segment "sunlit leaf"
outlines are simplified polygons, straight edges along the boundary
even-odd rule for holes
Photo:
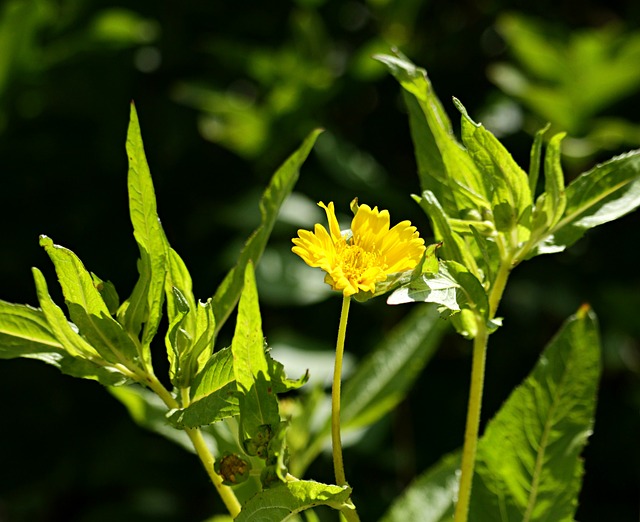
[[[216,333],[220,330],[238,301],[242,288],[246,265],[250,262],[257,265],[263,252],[276,220],[280,208],[286,198],[291,192],[298,178],[300,168],[310,152],[312,147],[321,131],[317,129],[308,136],[298,150],[291,155],[274,174],[260,201],[260,209],[262,220],[260,225],[249,238],[242,251],[235,267],[230,270],[216,291],[212,303],[214,316],[216,320]]]
[[[142,327],[141,348],[142,356],[146,363],[150,363],[150,344],[157,331],[162,313],[165,279],[167,268],[167,241],[158,216],[154,187],[144,149],[138,118],[135,106],[131,104],[129,125],[127,135],[126,147],[129,165],[128,174],[128,185],[130,217],[134,230],[134,235],[140,251],[138,266],[140,276],[129,299],[124,302],[118,314],[119,319],[128,331],[137,337]]]
[[[54,244],[52,240],[45,236],[41,236],[40,242],[53,262],[59,279],[72,322],[76,325],[83,336],[107,362],[124,364],[138,360],[138,353],[136,345],[118,322],[112,318],[108,308],[94,284],[93,279],[80,260],[74,253],[63,247]]]
[[[542,238],[526,257],[530,257],[540,254],[559,252],[570,246],[583,236],[586,231],[594,227],[614,220],[636,209],[640,204],[640,151],[633,151],[614,158],[595,167],[591,170],[581,175],[566,187],[566,207],[561,218],[546,237]]]
[[[262,491],[258,493],[244,504],[240,513],[235,520],[239,522],[280,522],[295,514],[315,506],[326,505],[339,510],[349,498],[352,490],[347,486],[327,485],[312,481],[304,481],[300,480],[288,482]]]
[[[595,315],[585,306],[567,321],[545,350],[531,374],[511,395],[495,417],[489,423],[478,447],[475,476],[471,500],[471,510],[476,520],[508,521],[512,520],[573,522],[583,471],[580,455],[593,428],[597,388],[601,369],[599,342]]]
[[[254,274],[253,266],[250,262],[246,268],[243,289],[238,308],[237,322],[231,348],[235,378],[239,395],[240,404],[242,437],[251,438],[264,427],[280,423],[277,400],[270,378],[268,365],[265,353],[265,345],[262,330],[262,325]]]
[[[58,328],[52,328],[41,310],[24,305],[13,304],[0,300],[0,359],[25,358],[36,359],[56,367],[63,373],[75,377],[97,380],[106,385],[112,385],[121,384],[126,381],[125,377],[114,369],[90,361],[80,353],[76,346],[59,341],[56,335]],[[67,322],[62,311],[58,309],[66,325],[71,331],[72,327]]]
[[[375,58],[385,64],[404,89],[404,97],[408,110],[412,135],[422,191],[431,191],[440,203],[446,213],[452,217],[460,217],[459,213],[467,209],[489,208],[488,188],[470,156],[458,142],[453,134],[451,123],[432,87],[425,70],[417,67],[404,56],[399,53],[395,55],[376,55]]]
[[[193,382],[191,389],[191,403],[185,408],[172,412],[169,419],[179,427],[197,427],[211,424],[225,418],[239,414],[237,384],[236,386],[233,364],[233,355],[230,348],[226,348],[217,352],[212,356]]]

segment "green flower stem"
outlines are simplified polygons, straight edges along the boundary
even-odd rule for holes
[[[222,483],[222,479],[214,470],[215,459],[208,448],[200,430],[196,428],[185,430],[194,448],[213,484],[224,503],[231,516],[234,518],[240,513],[241,506],[232,489]],[[147,373],[141,382],[146,385],[163,400],[166,406],[170,409],[180,408],[180,404],[162,384],[153,373]],[[182,391],[182,398],[187,404],[182,404],[185,408],[188,404],[188,391],[184,389]]]
[[[351,300],[349,296],[344,296],[343,299],[338,332],[332,388],[332,405],[331,428],[334,471],[337,484],[341,486],[347,484],[344,470],[341,439],[340,426],[341,388],[341,382],[342,366],[345,340],[349,309]]]
[[[345,295],[343,299],[336,346],[336,355],[334,369],[332,389],[332,404],[331,427],[333,459],[336,483],[341,486],[347,485],[343,462],[340,424],[341,382],[342,366],[347,324],[351,298]],[[359,517],[355,508],[350,499],[347,506],[339,512],[349,522],[359,522]]]
[[[484,380],[486,353],[489,332],[483,319],[477,318],[478,330],[473,343],[472,371],[465,433],[461,466],[461,475],[457,502],[455,511],[454,522],[466,522],[468,515],[478,438]]]

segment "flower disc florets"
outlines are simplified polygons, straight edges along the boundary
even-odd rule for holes
[[[375,293],[377,283],[385,282],[390,275],[413,270],[420,261],[425,250],[424,241],[410,221],[402,221],[390,229],[390,216],[387,210],[379,211],[377,207],[372,208],[367,205],[358,205],[349,232],[341,233],[332,201],[327,205],[321,202],[319,204],[325,211],[328,219],[329,231],[319,224],[315,225],[314,231],[298,230],[298,238],[293,239],[294,246],[291,250],[298,255],[310,266],[320,268],[326,272],[325,281],[335,290],[341,291],[345,297],[360,293]]]

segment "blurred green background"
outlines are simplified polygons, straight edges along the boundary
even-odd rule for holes
[[[196,296],[210,297],[259,218],[257,201],[272,172],[313,127],[325,129],[276,228],[258,273],[265,332],[271,344],[330,350],[334,344],[340,303],[288,249],[297,229],[323,219],[315,201],[333,201],[346,217],[351,198],[390,209],[394,221],[409,218],[429,237],[428,221],[408,195],[419,190],[408,126],[397,84],[370,56],[396,47],[426,69],[449,114],[457,120],[450,96],[458,96],[472,115],[496,133],[526,170],[532,133],[547,122],[571,135],[564,144],[566,174],[569,179],[597,162],[640,145],[640,4],[636,2],[548,2],[388,0],[303,0],[283,2],[24,0],[3,0],[0,11],[0,299],[36,305],[30,266],[43,268],[57,300],[53,271],[37,240],[42,232],[75,251],[92,271],[113,282],[124,298],[135,284],[137,251],[128,218],[124,145],[130,101],[135,99],[165,231],[193,273]],[[198,461],[176,446],[133,425],[123,407],[94,382],[74,380],[34,360],[0,361],[0,392],[4,405],[0,422],[0,521],[199,521],[222,509]],[[637,245],[640,217],[637,213],[595,230],[566,253],[537,258],[515,270],[500,310],[506,324],[491,338],[483,419],[488,420],[532,365],[561,322],[584,302],[590,302],[601,320],[604,369],[594,434],[585,453],[586,475],[576,519],[583,521],[638,521],[640,478],[640,282]],[[363,520],[376,520],[413,477],[462,443],[470,365],[470,344],[450,334],[402,407],[368,432],[359,446],[345,450],[347,470]],[[360,359],[410,308],[389,308],[380,299],[352,310],[346,350]],[[318,480],[332,481],[330,458],[320,458],[308,474]]]

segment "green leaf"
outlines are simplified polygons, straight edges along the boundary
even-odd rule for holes
[[[351,494],[351,488],[344,486],[328,485],[312,481],[297,480],[276,486],[262,491],[258,493],[244,504],[240,513],[235,520],[239,522],[282,522],[297,513],[316,506],[326,505],[336,509],[342,508],[348,500]]]
[[[422,274],[410,281],[408,285],[397,289],[389,297],[387,301],[391,305],[413,302],[422,302],[435,303],[439,305],[438,311],[446,317],[451,315],[453,323],[459,333],[468,338],[475,337],[477,327],[475,317],[481,317],[488,321],[488,297],[481,283],[466,267],[454,261],[440,261],[440,267],[437,273],[430,273]]]
[[[594,227],[614,220],[636,209],[640,204],[640,151],[633,151],[612,159],[581,175],[566,187],[566,206],[562,217],[546,237],[542,238],[527,254],[526,259],[540,254],[559,252],[570,246],[583,236],[586,231]]]
[[[493,134],[480,124],[473,121],[462,104],[454,99],[456,106],[462,114],[462,140],[475,164],[480,171],[483,178],[488,186],[488,192],[491,196],[491,205],[497,230],[507,233],[513,230],[518,230],[518,242],[528,239],[530,213],[532,205],[532,199],[527,175],[517,164],[510,154]]]
[[[241,440],[253,438],[265,426],[277,425],[280,421],[277,401],[273,385],[270,381],[269,369],[265,353],[265,348],[257,291],[252,262],[246,265],[243,289],[238,308],[237,322],[231,348],[235,378],[240,398],[240,418]]]
[[[106,304],[111,316],[116,314],[120,304],[118,295],[114,285],[109,281],[104,281],[92,271],[91,275],[95,285]]]
[[[460,453],[454,453],[446,456],[434,466],[414,480],[394,502],[379,522],[403,522],[417,520],[424,522],[449,522],[453,516],[455,505],[454,500],[457,496],[459,483],[458,472],[460,465]],[[473,513],[469,517],[473,521]]]
[[[549,123],[546,126],[536,132],[530,155],[529,180],[529,189],[533,199],[536,194],[537,184],[540,170],[542,153],[543,136],[549,128]]]
[[[230,348],[225,348],[215,353],[194,380],[191,389],[191,403],[185,408],[176,410],[169,415],[169,420],[177,426],[190,428],[208,425],[228,417],[239,415],[237,384],[236,386],[233,362],[233,355]]]
[[[560,133],[553,136],[549,142],[545,152],[545,188],[546,200],[548,207],[548,227],[554,227],[563,214],[566,205],[565,184],[561,163],[561,157],[560,144],[566,133]]]
[[[72,322],[77,326],[81,334],[105,360],[111,363],[128,364],[138,360],[138,354],[136,345],[118,322],[112,318],[108,308],[96,287],[90,273],[85,268],[77,256],[69,250],[53,243],[52,239],[41,235],[40,242],[54,264]]]
[[[453,134],[451,123],[435,93],[424,69],[417,67],[404,56],[399,53],[394,56],[390,55],[377,55],[373,57],[384,64],[404,89],[404,98],[408,109],[411,129],[422,191],[431,191],[440,203],[447,214],[455,218],[460,217],[460,213],[468,209],[489,208],[488,188],[478,170],[468,154],[458,142]]]
[[[272,230],[282,204],[286,198],[291,192],[299,176],[299,169],[309,154],[321,130],[315,130],[307,137],[298,150],[291,155],[274,174],[260,201],[260,210],[262,218],[261,224],[248,239],[242,251],[235,267],[230,270],[216,291],[213,297],[213,314],[217,323],[215,328],[216,334],[226,321],[238,301],[242,288],[246,267],[250,262],[256,265],[260,259]]]
[[[157,331],[162,314],[165,278],[167,267],[167,241],[158,216],[154,188],[144,149],[137,113],[132,103],[126,145],[129,164],[128,175],[128,185],[130,216],[134,231],[134,235],[140,251],[140,259],[138,265],[140,276],[131,296],[123,305],[119,313],[120,320],[128,331],[137,337],[144,323],[144,327],[141,338],[141,351],[144,362],[150,363],[150,344]]]
[[[274,392],[278,394],[298,389],[308,382],[310,376],[308,369],[299,379],[289,379],[286,374],[284,365],[272,357],[270,350],[266,350],[266,355],[270,378],[273,384]]]
[[[470,508],[477,520],[567,521],[573,521],[584,468],[580,456],[593,427],[597,388],[601,369],[599,340],[595,316],[585,305],[564,324],[561,330],[549,344],[531,374],[511,395],[499,412],[489,423],[478,447],[475,476]]]
[[[478,522],[537,521],[572,521],[577,502],[583,468],[579,455],[592,431],[597,388],[600,372],[600,352],[595,315],[585,307],[569,319],[547,347],[532,372],[512,394],[489,424],[479,442],[469,520]],[[420,475],[392,505],[381,522],[400,522],[406,520],[423,520],[427,522],[442,522],[451,520],[458,488],[460,456],[458,451],[447,456],[437,464]]]
[[[72,345],[65,345],[57,339],[54,328],[50,326],[43,312],[30,306],[14,304],[0,300],[0,359],[9,359],[21,357],[39,360],[56,367],[63,373],[75,377],[96,380],[105,385],[115,385],[124,383],[127,379],[115,370],[87,360],[84,355],[79,354],[78,350]]]
[[[421,198],[418,201],[430,220],[436,239],[442,242],[441,252],[444,258],[456,261],[472,269],[478,275],[480,272],[473,255],[473,251],[466,242],[464,237],[459,233],[453,230],[452,225],[452,221],[436,197],[436,195],[429,191],[424,191]]]

